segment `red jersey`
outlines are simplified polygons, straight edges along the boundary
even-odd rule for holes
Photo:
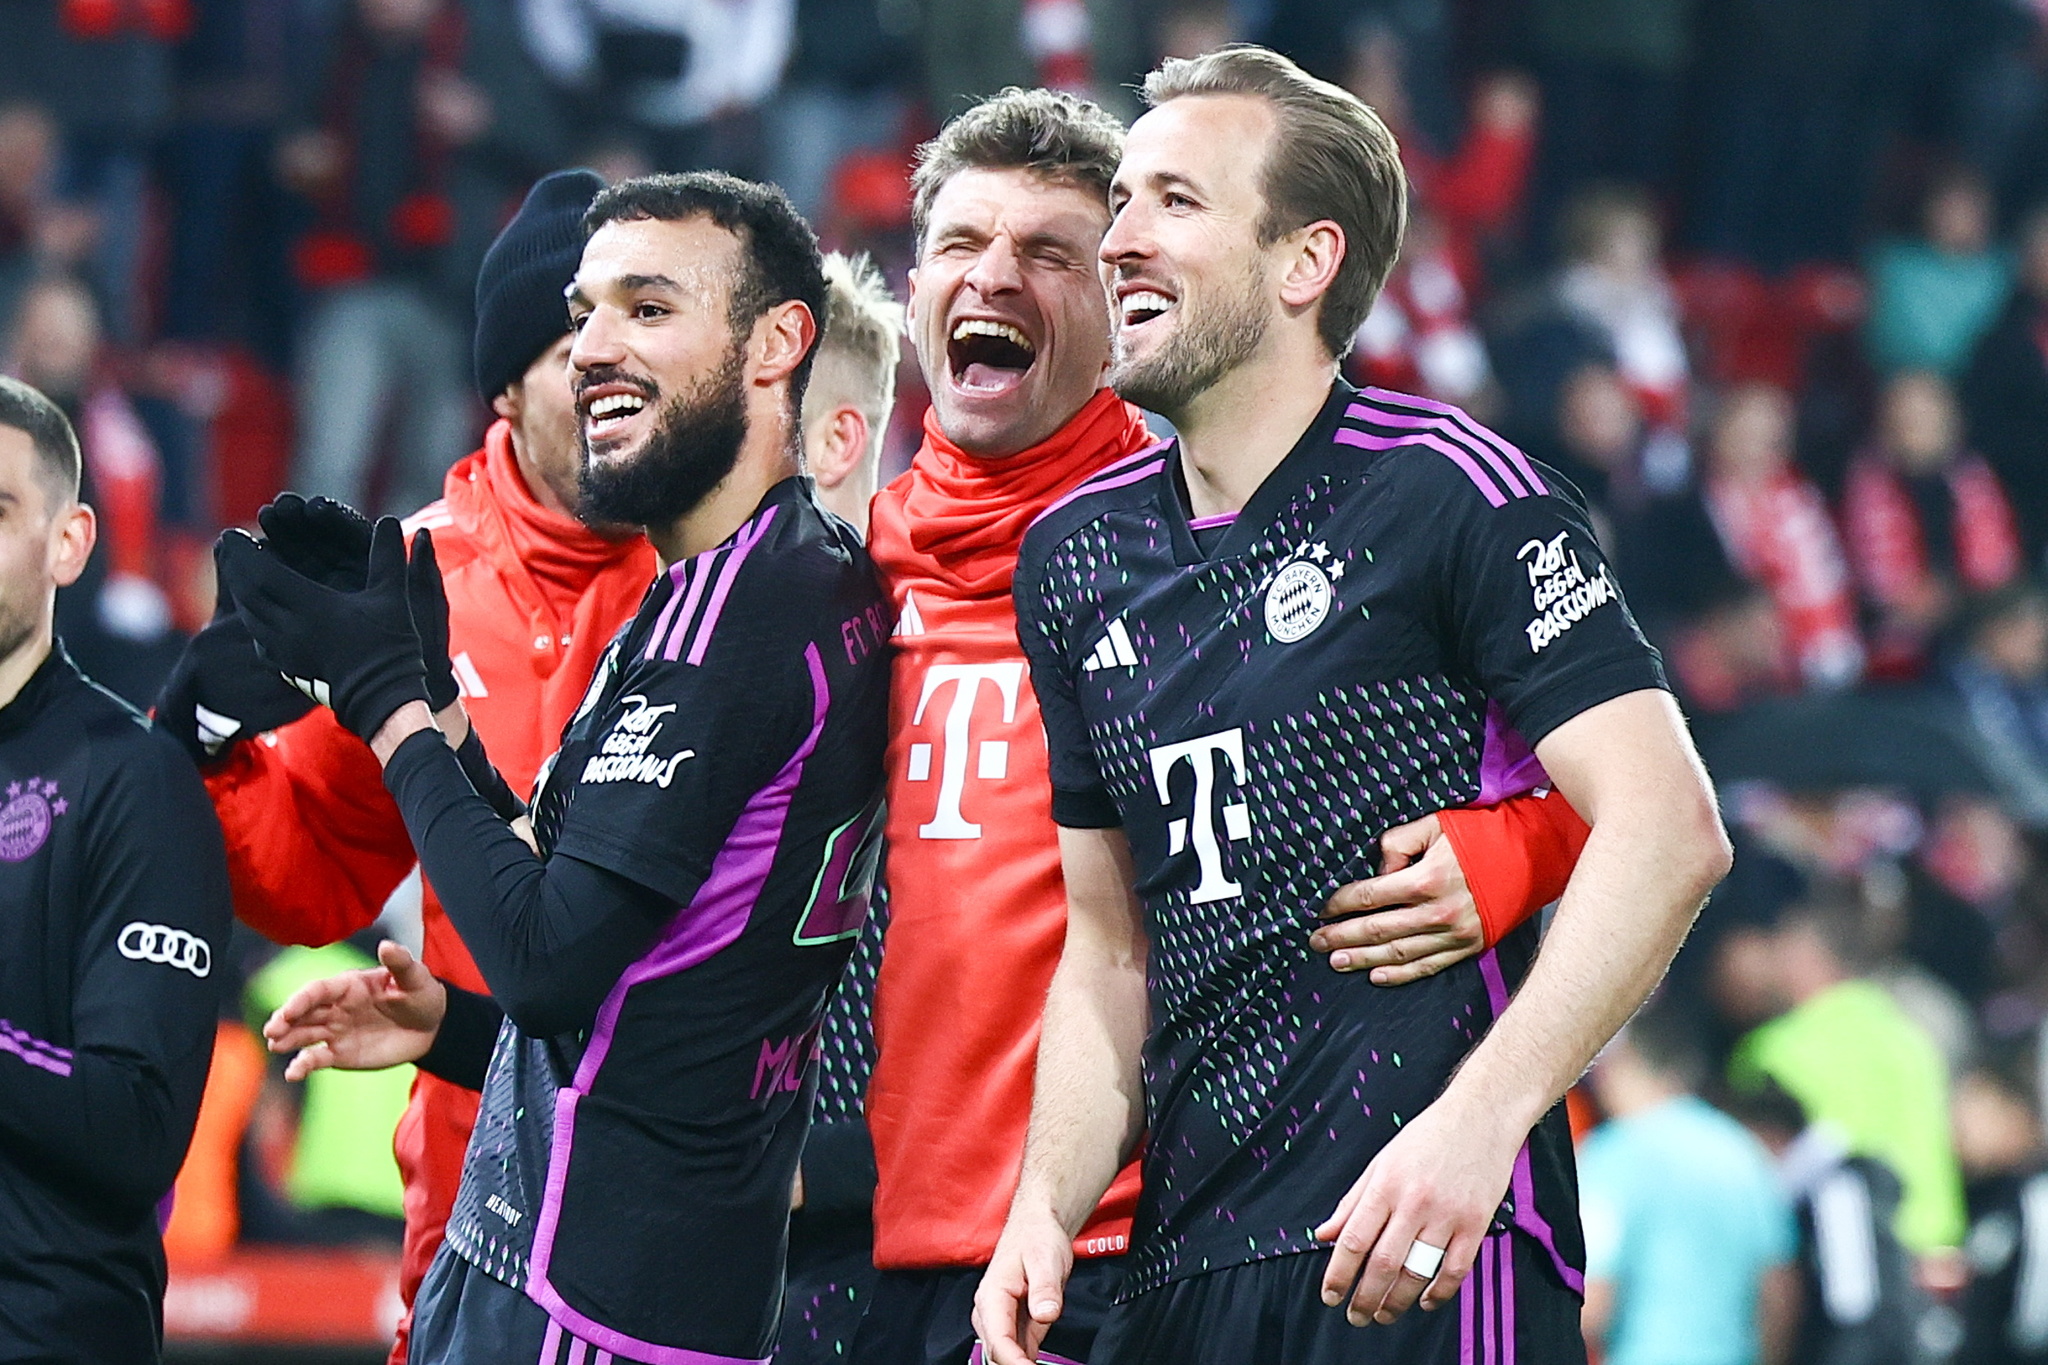
[[[923,443],[908,472],[876,496],[869,547],[900,622],[895,636],[887,775],[890,919],[878,978],[874,1022],[876,1058],[866,1106],[879,1178],[874,1203],[874,1260],[881,1269],[981,1266],[990,1259],[1016,1187],[1030,1112],[1043,1005],[1066,935],[1066,902],[1042,725],[1016,630],[1011,584],[1024,531],[1043,511],[1095,471],[1152,443],[1139,411],[1103,389],[1047,442],[1011,457],[980,460],[948,442],[928,412]],[[1494,941],[1561,892],[1587,829],[1563,800],[1533,798],[1443,816]],[[1140,1187],[1135,1159],[1117,1177],[1074,1243],[1081,1257],[1124,1253]]]
[[[449,603],[451,656],[466,708],[495,765],[515,791],[525,793],[558,740],[614,633],[633,615],[656,571],[656,554],[642,537],[612,542],[535,501],[516,465],[508,424],[499,421],[488,430],[483,447],[449,470],[442,499],[423,508],[406,525],[431,529]],[[409,837],[374,756],[323,708],[271,734],[235,747],[205,778],[226,838],[236,914],[277,942],[328,944],[370,925],[416,862]],[[405,1185],[406,1237],[400,1289],[408,1306],[441,1239],[476,1109],[477,1095],[421,1073],[394,1142]],[[429,885],[424,887],[424,962],[437,975],[474,992],[487,989]]]

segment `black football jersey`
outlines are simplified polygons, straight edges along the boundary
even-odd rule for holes
[[[1506,797],[1546,781],[1529,747],[1582,711],[1629,692],[1665,686],[1661,665],[1623,601],[1576,492],[1454,408],[1339,383],[1309,430],[1235,518],[1191,524],[1173,445],[1108,468],[1043,517],[1027,536],[1016,582],[1019,627],[1048,734],[1055,819],[1068,826],[1124,828],[1131,847],[1151,945],[1148,968],[1152,1023],[1144,1057],[1149,1133],[1127,1296],[1207,1270],[1315,1248],[1312,1232],[1400,1125],[1431,1102],[1522,979],[1539,931],[1528,923],[1492,951],[1418,983],[1390,989],[1333,969],[1306,942],[1330,893],[1377,870],[1382,832],[1443,808]],[[1561,1110],[1542,1121],[1519,1158],[1501,1221],[1537,1239],[1566,1284],[1580,1286],[1582,1261],[1568,1133]]]
[[[537,1039],[506,1023],[492,1060],[447,1239],[460,1256],[532,1297],[565,1329],[628,1360],[666,1359],[678,1353],[755,1360],[770,1355],[779,1311],[789,1202],[815,1087],[824,1002],[863,924],[879,846],[881,763],[886,722],[885,604],[852,529],[818,510],[803,479],[773,489],[753,518],[722,546],[671,566],[609,648],[539,785],[532,816],[540,849],[596,864],[674,899],[679,911],[648,952],[622,974],[587,1032]]]

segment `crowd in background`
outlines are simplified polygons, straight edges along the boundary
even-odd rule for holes
[[[909,152],[972,97],[1015,83],[1078,89],[1133,117],[1133,81],[1157,60],[1242,38],[1271,44],[1371,102],[1400,134],[1416,196],[1406,252],[1347,362],[1352,379],[1457,402],[1577,482],[1695,726],[1737,840],[1738,858],[1655,1006],[1594,1071],[1585,1166],[1594,1330],[1614,1360],[2048,1360],[2048,1162],[2040,1121],[2048,974],[2048,0],[0,0],[0,364],[57,398],[79,427],[103,548],[59,605],[62,634],[88,673],[142,703],[212,604],[208,543],[284,486],[401,513],[427,502],[486,421],[467,376],[472,282],[484,248],[537,175],[578,162],[609,176],[710,165],[782,183],[832,246],[872,251],[900,289],[909,263]],[[194,1256],[247,1236],[306,1241],[384,1235],[399,1208],[384,1142],[405,1081],[332,1074],[289,1101],[237,1018],[222,1031],[235,1122],[212,1140],[215,1219],[172,1238]],[[354,949],[276,951],[252,940],[242,953],[250,1018]],[[1747,1354],[1672,1354],[1724,1276],[1729,1304],[1749,1305]],[[883,475],[908,459],[924,400],[908,365]]]

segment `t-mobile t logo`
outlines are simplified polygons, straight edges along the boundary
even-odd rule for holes
[[[934,665],[926,671],[912,723],[921,725],[929,704],[945,684],[955,684],[953,700],[945,718],[941,740],[940,785],[934,818],[918,828],[921,839],[979,839],[983,826],[965,820],[960,807],[966,783],[970,749],[974,750],[976,778],[1001,781],[1007,774],[1008,741],[983,739],[977,746],[971,740],[970,721],[983,681],[995,683],[1002,697],[1004,724],[1015,721],[1025,663],[1020,660],[983,665]],[[913,782],[930,780],[933,745],[920,742],[909,745],[906,777]]]
[[[1168,826],[1169,853],[1176,856],[1192,841],[1201,875],[1190,899],[1195,905],[1242,896],[1243,886],[1225,875],[1214,816],[1217,796],[1216,756],[1220,753],[1228,757],[1234,782],[1241,788],[1247,778],[1241,729],[1233,729],[1150,750],[1153,775],[1162,805],[1171,805],[1171,772],[1184,759],[1194,773],[1194,806],[1192,819],[1174,818]],[[1222,805],[1223,838],[1233,843],[1250,837],[1252,829],[1248,806],[1241,801]]]

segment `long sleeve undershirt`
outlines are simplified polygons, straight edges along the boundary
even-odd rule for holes
[[[623,876],[567,855],[539,858],[478,793],[439,731],[425,730],[406,739],[385,768],[385,782],[397,802],[426,872],[503,1013],[531,1037],[550,1037],[587,1028],[624,970],[649,949],[677,907],[672,900]]]

